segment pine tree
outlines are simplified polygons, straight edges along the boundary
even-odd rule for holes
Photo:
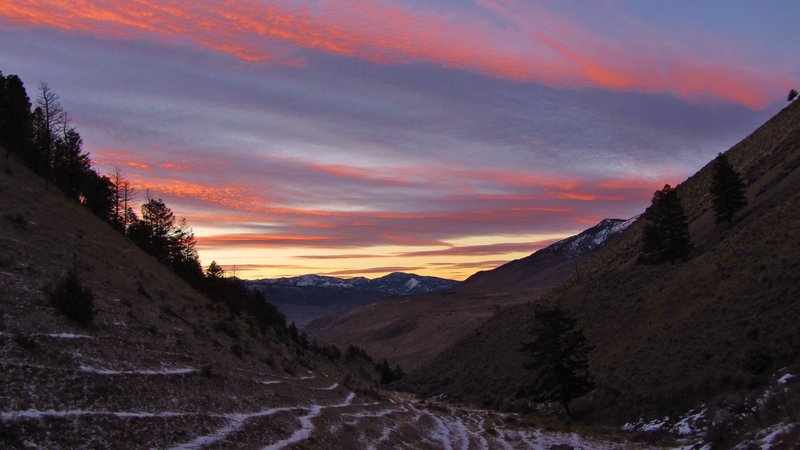
[[[14,152],[21,156],[29,165],[36,159],[32,153],[32,143],[33,135],[31,111],[31,104],[23,83],[17,75],[8,75],[4,77],[0,74],[0,145],[6,146],[6,157],[9,152]]]
[[[685,213],[675,190],[669,185],[665,185],[663,189],[654,194],[651,206],[644,212],[645,222],[643,241],[643,252],[640,256],[640,261],[648,263],[660,263],[668,261],[672,263],[689,255],[693,247]]]
[[[175,218],[174,214],[161,199],[148,198],[148,201],[141,208],[141,219],[137,224],[136,229],[131,233],[131,237],[146,251],[152,255],[164,261],[168,260],[170,250],[172,246],[171,239],[171,233],[175,225]]]
[[[569,402],[592,391],[595,386],[588,364],[588,353],[594,348],[588,345],[581,329],[577,328],[575,319],[557,307],[547,308],[537,304],[535,311],[534,323],[531,332],[533,339],[521,347],[520,351],[527,353],[530,359],[523,366],[532,373],[532,381],[527,390],[529,397],[535,401],[553,401],[561,403],[566,413],[570,416]]]
[[[791,102],[792,101],[798,97],[798,91],[795,89],[791,89],[787,97],[787,101]]]
[[[211,279],[224,279],[224,271],[221,266],[216,263],[216,261],[212,261],[208,267],[206,271],[206,278]]]
[[[288,327],[288,334],[291,340],[299,344],[300,338],[299,332],[294,322],[292,322]]]
[[[717,225],[725,222],[729,225],[731,224],[736,212],[748,204],[745,195],[745,185],[740,175],[732,166],[725,155],[720,153],[713,163],[713,176],[710,191],[712,195],[712,201],[715,218]]]
[[[81,189],[83,182],[91,168],[91,163],[88,154],[83,152],[83,140],[74,128],[68,128],[62,137],[57,138],[54,145],[53,172],[57,183],[62,190],[70,197],[76,200],[80,200]]]

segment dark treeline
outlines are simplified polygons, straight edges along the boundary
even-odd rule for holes
[[[84,151],[82,138],[76,129],[70,125],[69,117],[59,101],[59,96],[44,83],[40,84],[33,106],[21,79],[15,75],[4,75],[0,71],[0,146],[5,148],[5,158],[14,153],[31,169],[45,180],[63,191],[65,195],[81,204],[151,255],[166,265],[196,289],[204,293],[213,301],[225,303],[232,315],[248,315],[261,327],[271,327],[281,334],[287,333],[286,318],[257,291],[248,291],[240,280],[222,277],[216,269],[204,273],[195,247],[196,242],[192,231],[185,219],[177,220],[174,214],[161,199],[152,198],[148,194],[138,216],[134,208],[136,192],[124,175],[117,170],[110,176],[102,175],[93,168],[88,153]]]

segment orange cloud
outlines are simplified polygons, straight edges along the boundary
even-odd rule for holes
[[[152,191],[154,196],[169,195],[181,198],[189,198],[223,206],[235,210],[247,211],[260,210],[259,205],[264,204],[264,199],[254,193],[248,188],[236,185],[209,185],[176,179],[167,179],[157,180],[132,177],[131,182],[141,191],[147,190]]]
[[[318,247],[324,247],[324,244],[334,242],[336,238],[322,236],[300,235],[282,235],[250,233],[240,233],[236,234],[230,234],[207,236],[198,236],[196,239],[199,247],[210,247],[215,246],[234,247],[256,247],[308,245]]]
[[[327,0],[307,4],[285,1],[265,3],[228,0],[213,0],[202,2],[145,0],[131,1],[53,0],[0,0],[0,18],[15,24],[47,27],[117,38],[148,37],[168,42],[181,38],[200,46],[251,62],[276,61],[298,66],[298,58],[287,55],[287,44],[348,57],[357,57],[381,64],[399,64],[414,61],[435,62],[445,67],[470,70],[489,75],[562,87],[592,86],[615,90],[633,90],[643,92],[669,92],[689,100],[709,95],[757,108],[773,99],[776,87],[784,88],[793,82],[789,75],[770,75],[746,69],[745,61],[711,64],[699,57],[686,56],[655,59],[658,47],[637,54],[624,43],[604,42],[603,37],[589,32],[526,2],[483,0],[478,2],[485,12],[495,14],[510,26],[499,26],[482,14],[468,14],[440,7],[402,6],[387,1]]]

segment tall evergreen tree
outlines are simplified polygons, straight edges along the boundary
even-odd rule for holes
[[[643,241],[643,252],[640,256],[640,261],[648,263],[660,263],[668,261],[672,263],[689,255],[693,247],[689,233],[687,219],[676,190],[667,184],[662,190],[655,192],[651,206],[644,212],[645,222]]]
[[[715,218],[717,225],[726,222],[730,226],[737,211],[747,205],[747,200],[745,194],[745,185],[740,175],[733,167],[728,160],[725,154],[720,153],[713,163],[713,172],[710,190]]]
[[[141,219],[138,224],[140,229],[137,232],[138,243],[149,253],[163,260],[167,260],[168,258],[171,246],[171,233],[175,224],[175,218],[174,214],[161,199],[148,198],[148,200],[141,208]]]
[[[10,151],[17,154],[30,164],[34,158],[31,152],[31,144],[33,136],[31,110],[31,104],[22,80],[16,75],[3,76],[0,72],[0,144],[6,148],[6,157]]]
[[[53,171],[57,183],[66,194],[76,200],[80,200],[82,181],[88,176],[91,169],[91,163],[88,154],[83,152],[83,140],[74,128],[68,128],[62,137],[58,137],[55,142],[54,148]]]
[[[204,274],[201,266],[196,248],[196,241],[192,230],[184,217],[177,222],[171,231],[169,240],[170,244],[170,248],[168,254],[168,262],[175,272],[179,275],[191,285],[196,286],[200,285]]]
[[[592,391],[596,385],[589,370],[588,353],[594,348],[589,346],[581,329],[577,328],[575,319],[558,307],[547,308],[537,304],[531,333],[533,339],[522,346],[519,350],[528,354],[529,360],[523,366],[533,374],[531,382],[527,389],[528,396],[535,401],[558,401],[564,408],[566,413],[570,416],[569,402]]]
[[[90,169],[85,172],[81,178],[80,195],[80,202],[90,209],[90,211],[103,220],[110,222],[111,213],[113,209],[113,184],[110,178],[104,175],[99,175],[94,169]]]
[[[206,277],[209,279],[224,279],[224,271],[221,266],[216,263],[216,261],[212,261],[208,267],[206,271]]]

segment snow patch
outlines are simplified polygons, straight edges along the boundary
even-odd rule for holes
[[[665,417],[662,419],[654,419],[646,423],[643,418],[635,422],[631,422],[627,423],[622,426],[622,430],[627,431],[632,431],[637,430],[649,432],[650,431],[655,431],[663,429],[667,425],[669,421],[669,417]]]
[[[52,333],[50,334],[46,334],[45,336],[58,339],[95,339],[91,336],[79,334],[67,333]]]
[[[771,450],[775,444],[778,437],[791,431],[798,425],[794,423],[786,424],[781,423],[765,429],[760,433],[766,433],[766,435],[758,440],[756,444],[761,450]]]
[[[279,407],[253,413],[245,414],[226,414],[222,416],[229,421],[226,425],[218,429],[213,433],[208,435],[200,436],[189,442],[172,447],[171,450],[192,450],[211,445],[224,439],[229,435],[237,431],[242,428],[246,421],[252,418],[267,417],[280,412],[290,411],[298,408],[290,407]]]
[[[417,287],[420,283],[418,280],[412,277],[404,284],[405,290],[409,291]]]
[[[702,430],[701,422],[705,419],[706,409],[702,409],[696,413],[692,412],[683,417],[671,427],[671,431],[682,436],[686,436],[696,434]]]
[[[352,404],[355,394],[351,392],[342,403],[328,406],[312,405],[308,414],[299,418],[301,424],[301,428],[295,431],[289,438],[270,445],[263,448],[263,450],[278,450],[286,447],[292,444],[308,439],[314,429],[314,425],[312,419],[318,416],[323,409],[330,408],[344,407]]]
[[[310,389],[317,390],[323,390],[328,391],[336,389],[340,385],[337,383],[335,383],[331,385],[331,386],[319,388],[312,388]]]
[[[789,373],[787,373],[777,380],[779,384],[783,385],[787,384],[788,381],[793,379],[797,376]]]
[[[176,417],[196,415],[192,413],[168,412],[153,412],[97,411],[75,410],[55,411],[57,410],[44,410],[28,409],[28,410],[5,412],[0,412],[0,420],[5,421],[10,421],[28,419],[55,418],[61,418],[87,416],[111,416],[123,418],[133,418]]]
[[[183,375],[193,373],[197,370],[193,368],[166,368],[158,370],[122,370],[100,369],[82,365],[78,367],[81,372],[103,375],[140,375],[151,376],[164,375],[168,376],[173,375]]]
[[[439,440],[441,443],[443,448],[447,450],[452,450],[452,444],[450,438],[450,434],[449,430],[445,425],[443,421],[437,416],[431,414],[430,416],[433,420],[436,426],[430,436],[435,439]]]

